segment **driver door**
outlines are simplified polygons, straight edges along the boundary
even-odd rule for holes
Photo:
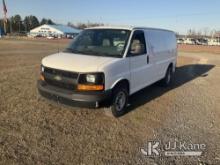
[[[153,77],[152,64],[149,54],[148,54],[144,31],[140,30],[136,30],[133,34],[129,49],[128,56],[130,64],[130,79],[131,77],[130,84],[131,94],[138,91],[151,84],[151,81]]]

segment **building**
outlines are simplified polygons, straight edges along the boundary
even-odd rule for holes
[[[77,35],[80,31],[81,30],[77,29],[68,26],[62,25],[49,25],[45,24],[43,25],[42,25],[38,27],[31,30],[29,36],[35,37],[39,36],[40,37],[61,37],[72,38]]]

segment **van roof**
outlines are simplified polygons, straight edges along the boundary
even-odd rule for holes
[[[145,27],[141,27],[127,26],[100,26],[96,27],[86,28],[87,29],[116,29],[131,30],[139,30],[137,29],[144,30],[159,30],[172,32],[174,31],[163,29],[157,28]]]

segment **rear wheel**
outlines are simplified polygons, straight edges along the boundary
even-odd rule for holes
[[[169,86],[171,83],[173,73],[172,68],[170,65],[169,68],[168,68],[165,76],[160,82],[161,85],[165,87]]]
[[[112,113],[115,117],[119,117],[123,115],[124,113],[125,115],[126,109],[126,108],[128,100],[128,90],[125,85],[120,85],[113,90],[113,95],[111,109]]]

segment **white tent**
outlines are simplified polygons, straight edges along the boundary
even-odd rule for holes
[[[81,30],[77,29],[67,26],[63,25],[49,25],[45,24],[40,26],[36,28],[35,28],[30,31],[30,36],[41,36],[48,37],[46,36],[62,37],[74,36],[78,34],[80,31]]]

